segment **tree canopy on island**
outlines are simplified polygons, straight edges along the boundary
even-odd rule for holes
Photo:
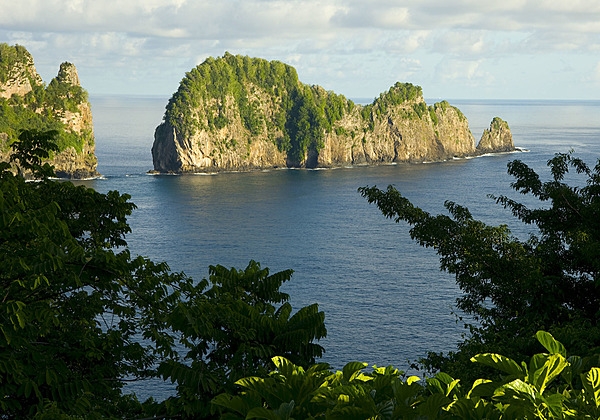
[[[360,108],[359,119],[364,120],[364,126],[356,126],[354,135],[359,135],[358,130],[373,130],[375,119],[382,118],[389,109],[402,103],[410,103],[410,117],[421,118],[426,114],[435,114],[435,106],[429,107],[422,101],[422,88],[409,83],[397,83],[366,106],[355,105],[352,100],[316,85],[308,85],[299,81],[295,68],[282,62],[225,53],[223,57],[210,57],[187,73],[167,105],[164,120],[186,138],[204,129],[212,133],[232,124],[237,116],[233,109],[237,109],[243,126],[251,136],[267,132],[280,151],[287,152],[288,160],[297,166],[307,158],[309,152],[319,152],[324,146],[324,135],[336,129],[341,133],[346,129],[336,124],[356,108]]]

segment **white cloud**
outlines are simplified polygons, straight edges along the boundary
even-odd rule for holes
[[[600,62],[598,62],[593,69],[591,73],[591,80],[596,83],[600,84]]]
[[[433,51],[443,54],[457,55],[461,56],[468,55],[472,56],[475,55],[485,54],[490,48],[489,42],[485,40],[485,34],[481,31],[473,31],[457,30],[441,33],[437,36],[433,47]]]
[[[408,7],[400,7],[393,5],[382,7],[378,7],[376,2],[366,1],[354,5],[337,8],[331,18],[331,22],[336,26],[342,27],[361,28],[367,27],[371,28],[388,29],[407,29],[408,25],[410,13]]]
[[[136,36],[153,36],[171,38],[210,39],[262,39],[271,43],[283,39],[325,38],[330,40],[364,35],[366,29],[380,33],[399,30],[432,31],[472,30],[476,31],[537,32],[544,34],[586,33],[600,35],[600,4],[596,0],[561,2],[550,0],[535,1],[519,0],[506,0],[502,2],[484,2],[472,0],[450,0],[443,2],[436,0],[375,1],[363,0],[300,0],[294,1],[272,0],[225,0],[217,1],[153,0],[19,0],[0,0],[0,26],[5,30],[41,32],[120,32]]]
[[[404,82],[414,80],[414,77],[421,72],[424,71],[423,66],[420,60],[412,58],[406,58],[404,57],[399,60],[399,62],[394,68],[394,73],[398,81],[402,81]]]
[[[311,82],[363,92],[378,89],[396,77],[414,77],[438,86],[437,81],[464,80],[472,84],[512,83],[494,72],[501,72],[489,63],[517,62],[524,57],[547,57],[546,64],[559,59],[573,62],[574,71],[569,76],[584,79],[581,61],[600,50],[600,3],[596,0],[504,0],[500,3],[471,0],[140,0],[0,0],[0,39],[6,42],[23,44],[33,53],[38,68],[55,70],[56,63],[68,59],[84,69],[101,89],[108,89],[107,69],[117,65],[139,75],[150,71],[158,79],[161,74],[179,81],[186,71],[210,55],[222,55],[224,51],[281,60],[296,66],[300,74],[311,78]],[[543,60],[528,60],[528,65],[535,66]],[[165,85],[171,86],[174,82],[170,79]]]
[[[467,86],[488,86],[494,83],[495,79],[493,75],[482,68],[482,61],[480,60],[471,61],[455,59],[450,59],[440,62],[436,69],[436,75],[438,79],[445,83],[452,84],[458,83]]]
[[[431,40],[432,31],[424,30],[416,30],[414,31],[398,31],[390,34],[388,39],[385,39],[382,47],[391,53],[398,54],[410,54],[420,49],[425,48],[429,49]]]

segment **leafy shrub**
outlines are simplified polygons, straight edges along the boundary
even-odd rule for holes
[[[535,336],[547,352],[534,355],[529,362],[519,364],[513,360],[498,354],[487,353],[474,356],[471,361],[491,367],[502,374],[501,380],[476,379],[470,387],[465,387],[460,380],[443,373],[422,380],[414,375],[404,379],[402,373],[391,366],[384,368],[374,366],[371,372],[364,372],[367,363],[350,362],[340,371],[332,372],[327,364],[317,364],[305,369],[282,357],[272,358],[276,369],[267,376],[247,377],[236,382],[240,389],[235,393],[221,394],[213,400],[213,409],[221,414],[221,418],[232,419],[260,418],[278,420],[298,418],[357,419],[529,419],[600,418],[600,367],[585,368],[582,359],[576,356],[567,357],[565,347],[547,332],[539,331]]]
[[[245,270],[228,269],[222,266],[211,266],[209,278],[193,286],[187,285],[183,291],[186,298],[168,316],[165,321],[180,338],[180,342],[188,351],[183,358],[169,358],[160,363],[158,372],[162,377],[177,383],[178,395],[166,401],[167,413],[172,415],[185,414],[192,417],[207,416],[210,410],[210,400],[220,393],[233,391],[235,382],[245,376],[266,374],[272,357],[282,355],[302,366],[308,366],[323,354],[324,349],[313,341],[325,337],[324,313],[318,311],[318,304],[306,306],[293,314],[288,295],[279,290],[283,282],[290,280],[292,269],[272,274],[252,260]]]

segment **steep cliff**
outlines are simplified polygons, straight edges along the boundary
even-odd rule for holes
[[[20,132],[26,129],[45,130],[57,130],[59,134],[57,140],[60,151],[48,161],[54,166],[58,176],[69,178],[85,178],[97,176],[97,161],[95,151],[91,107],[87,97],[87,92],[81,87],[77,71],[74,65],[66,62],[61,64],[57,75],[46,87],[35,68],[32,56],[23,46],[0,44],[0,161],[8,161],[10,152],[10,144],[16,140]]]
[[[279,62],[226,54],[220,58],[210,58],[187,73],[167,105],[163,121],[156,129],[152,150],[154,169],[159,172],[195,172],[260,169],[278,167],[330,167],[347,165],[434,161],[514,149],[508,125],[498,118],[484,134],[485,141],[477,147],[466,118],[460,111],[445,101],[429,106],[424,102],[421,88],[408,83],[397,83],[367,106],[358,105],[341,95],[301,83],[294,68]]]

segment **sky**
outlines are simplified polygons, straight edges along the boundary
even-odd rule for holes
[[[23,45],[34,57],[36,68],[47,84],[57,74],[60,63],[68,61],[76,65],[82,85],[92,95],[113,94],[171,96],[187,72],[210,56],[217,57],[227,52],[280,61],[296,67],[301,82],[318,85],[351,98],[374,98],[398,81],[421,85],[426,99],[600,99],[600,1],[591,0],[297,0],[0,0],[0,42]]]

